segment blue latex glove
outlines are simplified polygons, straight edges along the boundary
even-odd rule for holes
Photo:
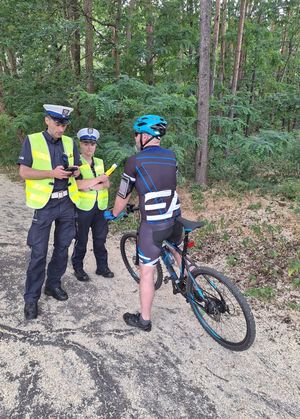
[[[110,210],[105,210],[104,213],[104,219],[106,219],[108,221],[116,221],[124,217],[126,213],[125,211],[122,211],[117,217],[113,215],[112,211]]]

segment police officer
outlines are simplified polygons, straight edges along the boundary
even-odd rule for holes
[[[76,205],[78,214],[78,227],[74,249],[72,257],[72,262],[76,278],[80,281],[90,281],[88,274],[83,270],[83,262],[86,252],[89,230],[92,229],[93,243],[93,250],[96,260],[97,267],[96,274],[109,278],[115,277],[113,273],[108,267],[107,252],[105,245],[108,229],[107,222],[104,218],[103,213],[107,209],[108,201],[108,192],[109,182],[108,177],[104,173],[104,164],[102,159],[94,157],[97,141],[100,135],[96,129],[92,128],[83,128],[76,134],[80,141],[80,149],[81,157],[80,176],[76,179],[79,192],[79,201]]]
[[[75,179],[80,173],[78,169],[80,162],[78,149],[71,138],[63,135],[70,120],[70,114],[73,109],[63,106],[44,104],[46,131],[29,135],[25,138],[18,161],[20,177],[25,180],[26,196],[26,205],[34,209],[34,215],[28,235],[27,242],[31,249],[31,258],[28,266],[24,298],[25,302],[24,313],[27,320],[35,319],[38,314],[38,302],[44,281],[49,237],[52,223],[55,222],[54,241],[54,248],[52,256],[47,268],[47,277],[44,291],[46,295],[51,296],[60,301],[68,300],[68,295],[61,287],[61,278],[66,270],[68,255],[68,249],[75,234],[75,219],[76,213],[74,204],[78,201],[78,191]]]

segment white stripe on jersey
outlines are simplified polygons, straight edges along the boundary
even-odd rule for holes
[[[149,221],[153,221],[164,220],[172,217],[174,211],[180,208],[180,203],[177,203],[178,199],[178,195],[176,191],[175,190],[173,198],[167,212],[164,214],[152,215],[147,215],[147,220]]]
[[[171,196],[172,191],[170,190],[162,190],[164,191],[150,192],[145,194],[145,203],[149,200],[161,197],[164,197]]]
[[[148,211],[160,209],[162,209],[166,207],[166,203],[164,201],[163,203],[153,204],[151,204],[145,205],[145,210]]]

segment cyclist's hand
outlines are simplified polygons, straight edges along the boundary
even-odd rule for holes
[[[108,210],[104,211],[104,219],[106,219],[108,221],[116,221],[122,218],[127,214],[125,213],[127,212],[123,211],[117,216],[114,216],[111,210]]]

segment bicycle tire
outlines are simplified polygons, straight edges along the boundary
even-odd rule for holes
[[[121,238],[120,243],[120,247],[122,258],[127,270],[135,281],[139,284],[140,280],[138,271],[138,267],[135,265],[136,255],[136,248],[137,234],[134,232],[129,232],[124,234]],[[155,286],[155,290],[157,290],[161,287],[163,279],[163,273],[160,261],[156,265],[156,275],[154,284]]]
[[[197,319],[206,332],[216,341],[224,347],[233,351],[243,351],[248,349],[253,343],[255,339],[256,331],[255,321],[250,306],[241,292],[235,284],[227,277],[215,270],[207,267],[199,267],[189,272],[187,283],[187,298]],[[238,328],[242,326],[243,320],[245,331],[241,332],[241,337],[230,340],[223,329],[225,322],[230,320],[231,317],[235,326],[231,328],[234,334],[238,332]],[[208,297],[210,306],[207,306],[201,296],[201,292]],[[231,306],[233,297],[238,306],[238,309],[233,310]],[[209,315],[206,311],[212,311]]]

